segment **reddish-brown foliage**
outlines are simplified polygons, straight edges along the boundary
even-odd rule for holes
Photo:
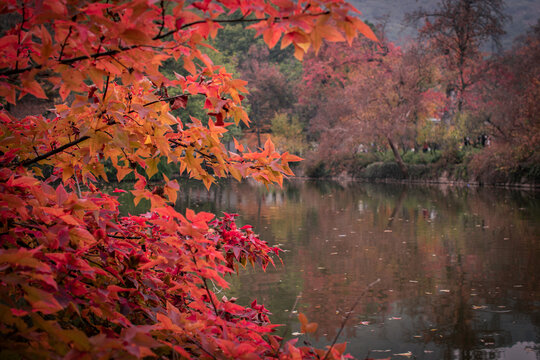
[[[271,47],[281,38],[283,47],[292,44],[299,59],[311,45],[318,50],[322,39],[352,41],[358,32],[374,37],[361,21],[350,14],[355,9],[343,1],[197,1],[186,4],[182,1],[46,1],[10,0],[0,4],[0,15],[17,21],[0,38],[0,95],[3,107],[0,113],[0,357],[29,358],[142,358],[146,357],[187,358],[314,358],[313,350],[295,347],[293,342],[283,343],[272,331],[265,307],[254,302],[247,308],[214,294],[213,287],[228,287],[224,276],[249,263],[264,267],[272,263],[269,253],[278,251],[259,239],[249,227],[238,229],[231,214],[217,220],[212,214],[187,211],[182,215],[173,208],[179,188],[177,181],[164,178],[164,184],[151,190],[142,172],[149,178],[158,173],[157,164],[163,157],[209,187],[218,176],[249,177],[264,183],[281,183],[284,176],[292,175],[288,163],[299,159],[286,153],[278,154],[270,141],[254,153],[238,144],[236,153],[228,152],[219,141],[230,123],[249,122],[241,103],[246,83],[234,78],[200,51],[207,38],[214,36],[224,22],[249,22]],[[149,198],[152,210],[144,215],[120,217],[117,198],[97,189],[99,176],[105,180],[104,160],[111,161],[120,182],[129,173],[137,178],[132,190],[136,202]],[[18,118],[8,110],[26,95],[56,101],[51,118],[39,114]],[[210,118],[206,127],[200,119],[178,119],[169,110],[185,107],[192,94],[206,96],[205,108]],[[180,59],[189,75],[170,80],[159,72],[160,63],[170,58]],[[167,88],[180,87],[182,94],[169,98]],[[342,356],[342,346],[328,353],[328,358]],[[238,13],[238,18],[224,18],[220,15]]]

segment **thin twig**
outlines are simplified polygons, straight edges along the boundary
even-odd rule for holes
[[[67,59],[58,60],[58,63],[65,65],[70,65],[76,62],[89,59],[97,59],[106,56],[112,56],[127,51],[143,47],[147,47],[152,45],[137,44],[139,45],[121,46],[117,49],[100,52],[101,45],[97,53],[89,55],[83,55]],[[42,69],[42,64],[33,64],[21,69],[15,69],[0,71],[0,76],[8,76],[23,73],[35,69]],[[160,35],[156,35],[152,40],[159,40],[171,35],[182,29],[199,24],[206,23],[208,19],[204,19],[185,24],[179,28]],[[211,20],[216,23],[239,23],[250,22],[267,21],[271,17],[248,19],[243,17],[238,19],[233,19]],[[329,11],[313,14],[308,14],[311,16],[320,16],[329,14]],[[290,19],[290,17],[286,16],[281,18],[275,18],[274,21],[277,22]]]
[[[350,317],[352,313],[361,300],[370,288],[381,281],[380,278],[375,281],[369,284],[362,292],[357,298],[355,302],[347,313],[342,323],[338,332],[334,338],[332,343],[322,360],[326,360],[328,357],[333,347],[336,343],[340,335],[344,328],[346,323]]]
[[[201,278],[203,281],[204,286],[206,290],[207,294],[214,309],[216,316],[219,316],[216,304],[214,302],[213,297],[212,297],[208,286],[205,278],[201,275]],[[195,256],[192,256],[192,258],[197,269],[199,269]]]
[[[120,239],[142,239],[142,237],[140,236],[131,236],[119,235],[107,234],[107,237],[115,238]]]
[[[190,336],[186,334],[184,334],[191,342],[197,346],[212,358],[212,359],[217,360],[216,356],[204,348],[202,344],[201,344]]]
[[[164,0],[162,0],[160,1],[161,15],[161,19],[160,28],[158,34],[155,36],[157,37],[161,36],[161,34],[165,26],[165,13]]]
[[[104,90],[102,98],[102,102],[106,101],[105,100],[106,95],[108,90],[109,85],[110,75],[107,75],[106,81],[106,85]]]
[[[81,197],[82,199],[82,194],[78,178],[77,173],[77,169],[75,169],[75,175],[74,173],[75,178],[78,191],[80,199]]]
[[[67,44],[67,42],[72,33],[73,26],[71,25],[70,25],[67,36],[66,37],[64,40],[63,44],[61,45],[61,49],[59,54],[58,61],[61,61],[64,51],[65,47]]]
[[[241,18],[233,19],[218,19],[212,20],[212,22],[219,23],[239,23],[250,22],[269,21],[270,17],[246,19],[243,15]],[[172,30],[166,33],[160,35],[153,38],[153,40],[156,40],[164,38],[173,34],[179,30],[199,24],[206,23],[208,19],[204,19],[195,21],[183,25],[178,29]],[[330,14],[330,11],[326,11],[324,12],[317,13],[311,14],[307,15],[314,16],[320,16]],[[288,16],[273,19],[276,23],[281,21],[290,19],[291,18]]]
[[[209,288],[207,284],[206,278],[205,278],[201,276],[205,288],[208,296],[209,297],[215,312],[216,316],[219,317],[219,315],[216,304],[215,303],[212,296],[211,295]]]
[[[276,349],[274,353],[276,357],[278,357],[279,351],[282,347],[284,343],[286,335],[290,328],[290,324],[287,324],[283,332],[283,336],[281,336],[281,340],[279,344],[279,347]],[[302,298],[302,292],[300,292],[296,297],[296,299],[290,311],[289,312],[289,318],[291,318],[300,298]]]

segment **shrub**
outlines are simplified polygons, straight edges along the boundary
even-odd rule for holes
[[[361,173],[361,177],[368,180],[389,179],[403,179],[403,174],[399,167],[397,163],[389,163],[377,162],[371,164],[367,166],[363,172]]]

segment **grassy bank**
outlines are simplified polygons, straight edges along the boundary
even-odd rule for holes
[[[403,174],[390,151],[382,152],[362,153],[346,158],[314,162],[307,161],[304,168],[305,176],[313,178],[332,178],[345,176],[355,179],[374,182],[379,181],[403,181],[456,183],[486,185],[526,185],[532,187],[540,187],[540,157],[534,153],[516,161],[513,153],[504,149],[469,148],[443,152],[439,150],[424,152],[416,152],[410,151],[402,155],[408,171],[407,177]]]

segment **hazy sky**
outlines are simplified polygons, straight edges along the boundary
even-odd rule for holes
[[[373,22],[382,17],[388,14],[387,32],[389,39],[396,42],[401,43],[407,39],[415,36],[415,29],[403,25],[403,20],[405,13],[413,11],[420,7],[428,8],[436,6],[440,0],[348,0],[353,4],[362,12],[361,19]],[[512,17],[512,21],[506,24],[505,29],[508,33],[502,39],[505,48],[510,45],[515,37],[525,32],[540,19],[540,0],[506,0],[506,12]]]

